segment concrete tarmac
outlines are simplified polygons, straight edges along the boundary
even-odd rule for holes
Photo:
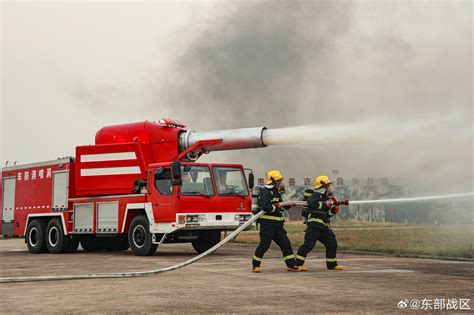
[[[340,254],[337,261],[346,269],[342,271],[329,271],[325,269],[324,253],[319,251],[311,253],[307,262],[308,272],[293,273],[287,271],[278,249],[273,247],[266,253],[262,266],[262,274],[251,274],[251,260],[255,246],[235,244],[225,246],[210,256],[182,269],[147,277],[120,279],[83,280],[0,284],[1,313],[49,313],[53,312],[84,313],[156,313],[289,313],[339,313],[343,312],[360,313],[400,312],[396,305],[400,300],[471,299],[469,306],[474,310],[474,262],[463,262],[368,255]],[[79,249],[78,253],[57,255],[47,254],[32,255],[28,252],[22,239],[0,240],[0,277],[96,273],[158,269],[184,261],[196,255],[190,244],[164,244],[153,257],[136,257],[130,251],[86,253]]]

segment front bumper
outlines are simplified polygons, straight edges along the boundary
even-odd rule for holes
[[[254,216],[250,213],[179,213],[176,217],[176,226],[177,230],[209,230],[213,229],[229,231],[236,230],[240,226]],[[248,228],[251,229],[252,225]]]

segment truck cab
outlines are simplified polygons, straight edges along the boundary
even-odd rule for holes
[[[146,195],[146,204],[150,206],[147,210],[146,220],[140,220],[142,226],[136,230],[136,225],[132,221],[129,228],[129,238],[131,249],[139,254],[153,252],[159,244],[173,242],[191,242],[196,252],[202,252],[212,247],[220,241],[221,232],[234,230],[251,218],[251,210],[252,202],[250,190],[253,185],[253,173],[249,174],[248,181],[242,165],[234,164],[212,164],[176,161],[171,163],[158,163],[151,165],[148,169],[146,181],[138,181],[135,191]],[[149,226],[149,234],[145,225]]]

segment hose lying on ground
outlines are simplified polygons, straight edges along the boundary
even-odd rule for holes
[[[0,283],[28,282],[49,281],[69,280],[90,279],[121,278],[138,277],[158,274],[161,273],[178,269],[193,263],[205,257],[218,249],[237,236],[241,232],[248,227],[262,215],[263,210],[255,215],[213,247],[202,253],[188,260],[175,265],[159,269],[146,271],[135,271],[127,272],[105,273],[82,274],[74,275],[60,275],[38,276],[12,277],[8,277],[0,278]]]

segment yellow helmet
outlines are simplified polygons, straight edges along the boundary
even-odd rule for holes
[[[267,184],[272,184],[273,181],[277,181],[283,179],[283,176],[280,171],[276,170],[272,170],[267,173]]]
[[[322,186],[326,186],[331,184],[331,182],[328,176],[324,175],[320,176],[319,176],[315,179],[314,184],[315,189],[318,189],[322,187]]]

